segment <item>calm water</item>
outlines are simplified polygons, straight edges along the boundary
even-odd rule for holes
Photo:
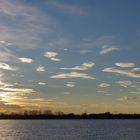
[[[140,140],[140,120],[0,120],[0,140]]]

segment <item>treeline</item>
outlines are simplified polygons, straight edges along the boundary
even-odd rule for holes
[[[96,114],[92,113],[90,114],[84,113],[80,114],[76,114],[72,113],[66,114],[62,112],[56,112],[54,113],[50,110],[42,111],[34,110],[32,111],[25,111],[21,113],[1,113],[0,115],[0,119],[140,119],[140,114],[115,114],[108,112]]]

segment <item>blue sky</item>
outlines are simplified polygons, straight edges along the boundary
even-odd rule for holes
[[[50,109],[54,111],[59,111],[79,113],[84,112],[102,112],[109,111],[114,113],[118,112],[127,113],[140,113],[140,65],[139,61],[140,43],[140,27],[139,6],[140,2],[137,0],[113,0],[104,0],[73,0],[69,1],[59,0],[1,0],[0,3],[0,87],[0,111],[5,112],[30,110],[39,109],[43,110]]]

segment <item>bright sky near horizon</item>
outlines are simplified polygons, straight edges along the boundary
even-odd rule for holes
[[[127,113],[140,113],[140,15],[139,0],[66,0],[0,0],[0,112],[5,112],[40,109],[43,110],[50,109],[53,111],[59,111],[79,113],[83,112],[94,113],[110,111],[114,113],[118,112]]]

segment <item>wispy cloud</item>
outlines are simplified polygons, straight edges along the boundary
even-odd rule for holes
[[[140,75],[140,68],[133,68],[131,71],[136,74]]]
[[[125,81],[116,81],[116,83],[123,87],[127,87],[132,85],[132,82],[128,80],[123,80]]]
[[[76,78],[89,79],[96,79],[92,77],[87,74],[83,73],[75,72],[71,72],[69,73],[63,73],[50,76],[50,78]]]
[[[81,49],[80,54],[84,55],[89,53],[91,51],[87,50],[82,50]]]
[[[46,71],[44,66],[40,66],[36,68],[36,71],[41,72],[45,72]]]
[[[38,85],[46,85],[46,83],[44,82],[38,82]]]
[[[2,69],[12,71],[16,71],[18,69],[14,67],[11,67],[9,64],[3,63],[0,62],[0,69]]]
[[[26,94],[30,94],[34,92],[33,89],[21,88],[15,88],[11,87],[13,88],[9,87],[4,88],[6,87],[2,88],[4,87],[0,87],[0,91],[4,93],[7,93],[11,95],[16,94],[21,94],[19,95]]]
[[[30,58],[27,58],[23,57],[18,59],[23,63],[32,63],[34,61]]]
[[[68,87],[75,87],[75,85],[76,87],[75,82],[67,82],[66,85]]]
[[[17,61],[17,58],[13,52],[14,51],[12,51],[8,48],[6,48],[8,47],[0,43],[0,60],[5,62],[8,61]]]
[[[51,8],[51,9],[56,11],[57,9],[57,12],[64,12],[62,13],[67,14],[75,16],[85,16],[87,13],[85,9],[79,6],[65,3],[61,1],[55,0],[53,1],[51,1],[47,2],[47,6],[49,3],[49,8]]]
[[[0,78],[4,76],[4,73],[0,71]]]
[[[105,88],[110,86],[110,84],[106,83],[102,83],[98,85],[98,87]]]
[[[120,67],[125,68],[126,67],[127,68],[136,66],[135,65],[135,63],[126,63],[122,62],[119,62],[115,63],[115,65]]]
[[[58,55],[58,53],[54,52],[45,52],[44,56],[52,60],[53,61],[61,61],[61,59],[56,58]]]
[[[63,94],[66,95],[70,95],[72,93],[68,92],[64,92]]]
[[[140,98],[137,96],[123,96],[123,97],[116,99],[119,101],[123,101],[132,100],[136,100]]]
[[[80,66],[76,66],[71,68],[61,68],[59,69],[66,70],[87,70],[95,65],[95,63],[91,62],[86,62],[88,63],[84,63]]]
[[[140,70],[134,70],[136,69],[128,70],[120,70],[113,67],[110,67],[103,69],[103,72],[113,73],[126,76],[128,77],[139,78],[140,78]]]
[[[112,46],[108,46],[104,45],[102,48],[102,51],[101,49],[100,54],[106,54],[113,51],[118,51],[120,49],[118,47]]]
[[[27,49],[34,48],[40,46],[39,44],[42,42],[47,35],[52,34],[53,27],[53,23],[50,24],[50,17],[46,15],[45,16],[38,7],[30,5],[25,5],[27,4],[22,1],[14,0],[1,0],[0,3],[0,16],[1,20],[0,25],[0,32],[1,30],[0,38],[3,42],[0,43],[9,42],[11,43],[7,44],[4,45],[10,45],[15,47],[19,49]],[[42,36],[43,33],[46,36]],[[16,8],[15,6],[16,4]]]
[[[14,85],[13,84],[5,83],[1,81],[0,82],[0,87],[6,88],[7,87],[13,87]]]

